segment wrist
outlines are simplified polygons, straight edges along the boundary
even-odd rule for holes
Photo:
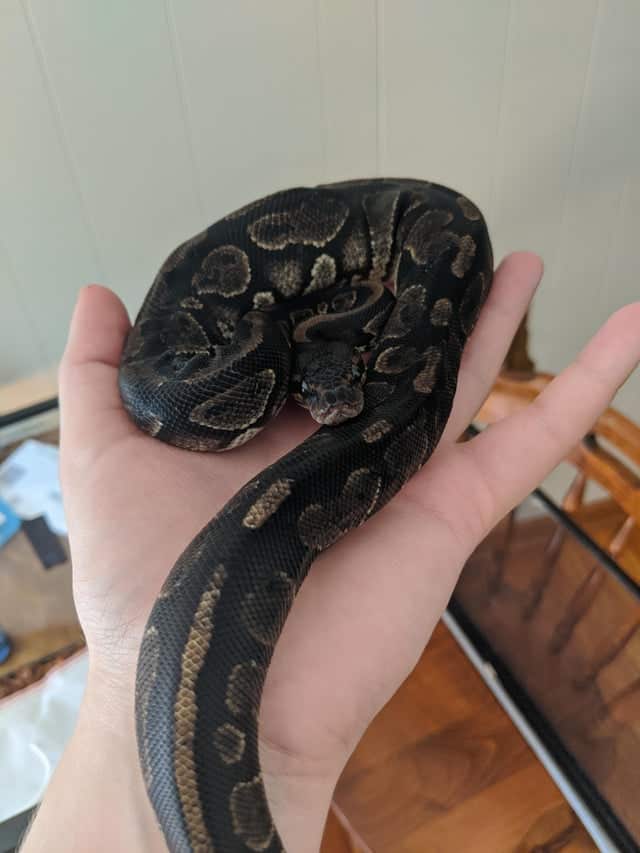
[[[135,726],[135,669],[130,667],[118,672],[109,667],[90,663],[87,685],[69,753],[82,756],[87,780],[95,779],[102,790],[103,805],[115,801],[127,803],[126,815],[118,816],[124,830],[133,830],[140,839],[130,848],[145,851],[167,851],[166,846],[145,789],[139,762]],[[286,849],[300,853],[317,853],[320,847],[326,817],[336,783],[344,762],[327,756],[319,762],[289,752],[262,740],[260,750],[262,768],[270,809]],[[117,849],[105,843],[104,847],[93,841],[90,850]],[[105,827],[97,825],[98,837],[102,841]],[[85,809],[78,797],[78,808]],[[110,819],[109,832],[115,828]],[[25,848],[25,853],[31,853],[31,848]]]
[[[108,684],[90,671],[75,730],[49,785],[21,851],[25,853],[51,852],[80,853],[86,851],[138,850],[142,853],[166,853],[167,848],[146,794],[138,761],[133,712],[133,693],[129,709],[123,701],[124,693],[108,689]]]
[[[261,742],[260,755],[263,777],[270,811],[286,851],[293,853],[319,853],[325,824],[333,793],[342,767],[332,768],[325,766],[320,768],[294,756],[287,755]]]

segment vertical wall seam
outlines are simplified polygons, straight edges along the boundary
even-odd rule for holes
[[[39,353],[41,365],[48,365],[52,363],[46,345],[38,331],[38,326],[33,320],[31,314],[23,298],[24,288],[19,286],[19,280],[12,264],[9,253],[4,244],[0,239],[0,253],[5,261],[5,266],[10,283],[15,295],[16,303],[23,317],[25,324],[29,329],[35,338],[35,343]]]
[[[92,218],[82,190],[78,169],[73,157],[71,145],[64,123],[62,111],[56,94],[52,76],[49,70],[45,52],[30,4],[30,0],[21,0],[24,17],[29,32],[56,130],[72,188],[79,203],[88,237],[88,246],[94,262],[98,276],[101,280],[105,280],[105,271],[101,261],[98,246],[97,230]]]
[[[514,11],[514,0],[509,0],[506,23],[501,74],[500,94],[496,119],[496,123],[493,147],[492,170],[487,217],[492,222],[496,217],[496,206],[498,190],[498,172],[499,164],[502,160],[503,133],[505,121],[505,99],[507,80],[507,70],[511,52],[511,47]]]
[[[577,149],[580,136],[580,131],[584,122],[587,96],[590,86],[595,49],[602,13],[603,0],[598,0],[594,17],[589,54],[580,99],[580,104],[577,113],[573,136],[573,140],[566,177],[564,189],[561,195],[560,204],[562,209],[555,244],[549,259],[544,261],[547,268],[553,268],[567,220],[571,183],[574,174]]]
[[[627,195],[630,190],[630,183],[628,178],[624,180],[620,192],[615,216],[613,219],[613,226],[609,233],[609,241],[606,250],[606,257],[603,277],[599,287],[599,297],[603,292],[608,293],[610,280],[613,273],[613,263],[615,240],[615,236],[618,232],[617,226],[620,220],[626,205]]]
[[[373,0],[374,5],[376,46],[376,72],[375,76],[376,98],[376,173],[378,177],[382,176],[382,170],[387,168],[386,163],[386,150],[385,146],[386,132],[386,107],[384,85],[384,17],[383,0]]]
[[[325,183],[330,180],[327,174],[328,160],[328,137],[329,133],[328,120],[328,115],[326,105],[326,90],[324,80],[321,46],[320,23],[320,4],[321,0],[314,0],[314,19],[317,65],[319,101],[319,117],[321,128],[321,182]]]
[[[195,150],[193,127],[186,89],[184,67],[172,0],[164,0],[165,15],[176,83],[185,132],[192,184],[198,210],[203,222],[206,218],[206,208],[201,189],[200,172]]]

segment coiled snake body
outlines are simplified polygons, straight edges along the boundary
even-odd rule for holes
[[[284,850],[267,805],[259,764],[257,718],[266,671],[293,598],[317,555],[386,504],[431,455],[450,413],[462,350],[490,287],[493,257],[484,219],[470,200],[445,187],[417,180],[371,179],[280,192],[243,207],[180,246],[162,266],[128,338],[120,370],[120,389],[125,406],[142,430],[178,446],[198,450],[230,450],[255,436],[292,393],[324,427],[245,485],[184,551],[162,589],[147,624],[137,665],[136,712],[139,753],[147,790],[171,850],[225,853]]]

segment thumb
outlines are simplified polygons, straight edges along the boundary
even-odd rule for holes
[[[125,307],[117,295],[107,288],[94,284],[81,288],[71,320],[70,330],[62,362],[63,367],[84,365],[95,362],[117,368],[126,335],[131,327]]]
[[[130,327],[128,316],[122,301],[110,289],[97,285],[89,285],[80,290],[72,318],[66,347],[60,364],[59,381],[62,444],[79,441],[98,433],[98,426],[116,411],[124,417],[117,382],[118,367],[123,346]]]

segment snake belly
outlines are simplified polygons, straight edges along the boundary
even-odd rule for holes
[[[476,205],[455,191],[433,183],[407,179],[366,179],[279,192],[240,208],[182,245],[167,258],[149,291],[127,341],[119,374],[122,400],[133,419],[145,432],[180,447],[196,450],[228,450],[252,438],[279,411],[291,390],[296,393],[296,349],[336,338],[368,353],[362,412],[337,426],[322,426],[312,436],[247,483],[185,549],[162,588],[145,629],[137,667],[136,719],[139,754],[146,787],[170,850],[224,853],[285,850],[267,804],[258,757],[258,712],[267,669],[291,604],[315,557],[384,506],[426,461],[439,440],[451,408],[462,350],[488,292],[492,277],[492,251],[485,222]]]

